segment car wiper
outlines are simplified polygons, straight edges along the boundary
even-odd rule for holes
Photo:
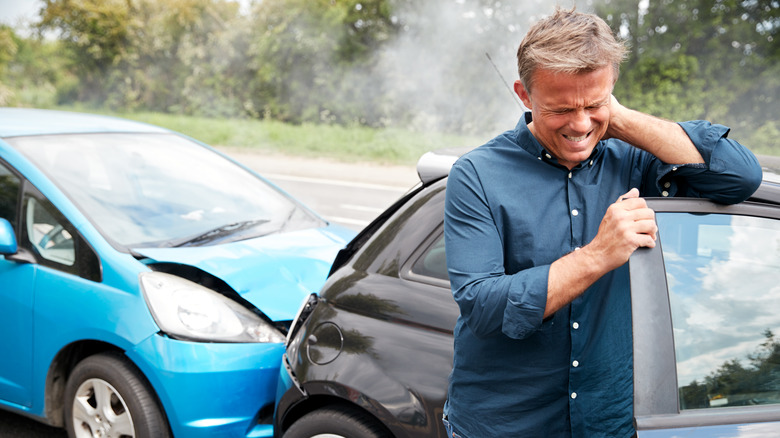
[[[269,222],[267,219],[254,220],[242,221],[224,225],[194,236],[195,237],[188,237],[180,241],[174,242],[169,245],[171,247],[177,247],[188,246],[210,241],[248,229],[252,228],[258,225]]]

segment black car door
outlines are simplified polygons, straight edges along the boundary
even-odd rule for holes
[[[747,202],[733,206],[723,206],[705,200],[669,199],[648,201],[649,206],[655,210],[659,231],[659,244],[653,249],[639,249],[630,260],[634,342],[635,419],[639,437],[694,436],[735,436],[748,430],[766,437],[780,430],[780,283],[780,210],[776,205]]]

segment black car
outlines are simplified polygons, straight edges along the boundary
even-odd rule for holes
[[[634,343],[635,423],[639,437],[780,436],[780,176],[765,169],[764,183],[749,201],[728,207],[702,199],[678,198],[648,199],[648,205],[656,211],[660,244],[652,249],[639,249],[630,259]],[[441,420],[453,354],[452,332],[459,312],[450,292],[444,252],[443,213],[447,171],[460,152],[427,153],[417,166],[422,182],[368,226],[341,252],[320,295],[311,295],[290,330],[278,389],[275,428],[276,437],[446,437]]]

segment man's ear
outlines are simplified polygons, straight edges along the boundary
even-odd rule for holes
[[[532,109],[532,104],[530,99],[529,94],[525,87],[519,79],[514,82],[514,90],[517,95],[523,103],[527,109]]]

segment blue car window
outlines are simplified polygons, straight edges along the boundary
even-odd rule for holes
[[[0,218],[7,219],[15,230],[16,228],[17,213],[20,188],[20,179],[15,175],[4,165],[0,162]]]
[[[780,221],[766,218],[719,214],[697,215],[682,213],[660,213],[657,218],[662,244],[672,315],[680,405],[682,409],[703,409],[780,403],[780,311],[780,233]]]
[[[241,240],[279,232],[323,226],[324,222],[283,193],[252,173],[205,147],[174,134],[99,133],[18,137],[10,138],[8,142],[33,162],[63,191],[106,238],[120,250],[128,248],[189,246]]]
[[[24,248],[33,253],[38,264],[76,275],[89,280],[102,281],[102,268],[97,254],[76,229],[54,205],[39,192],[29,185],[24,191],[21,219],[21,244]]]
[[[34,198],[28,198],[26,203],[25,214],[26,231],[28,239],[37,254],[44,259],[66,266],[73,266],[75,261],[75,251],[73,235],[65,227],[67,222],[62,218],[56,217],[53,211],[53,207]]]

